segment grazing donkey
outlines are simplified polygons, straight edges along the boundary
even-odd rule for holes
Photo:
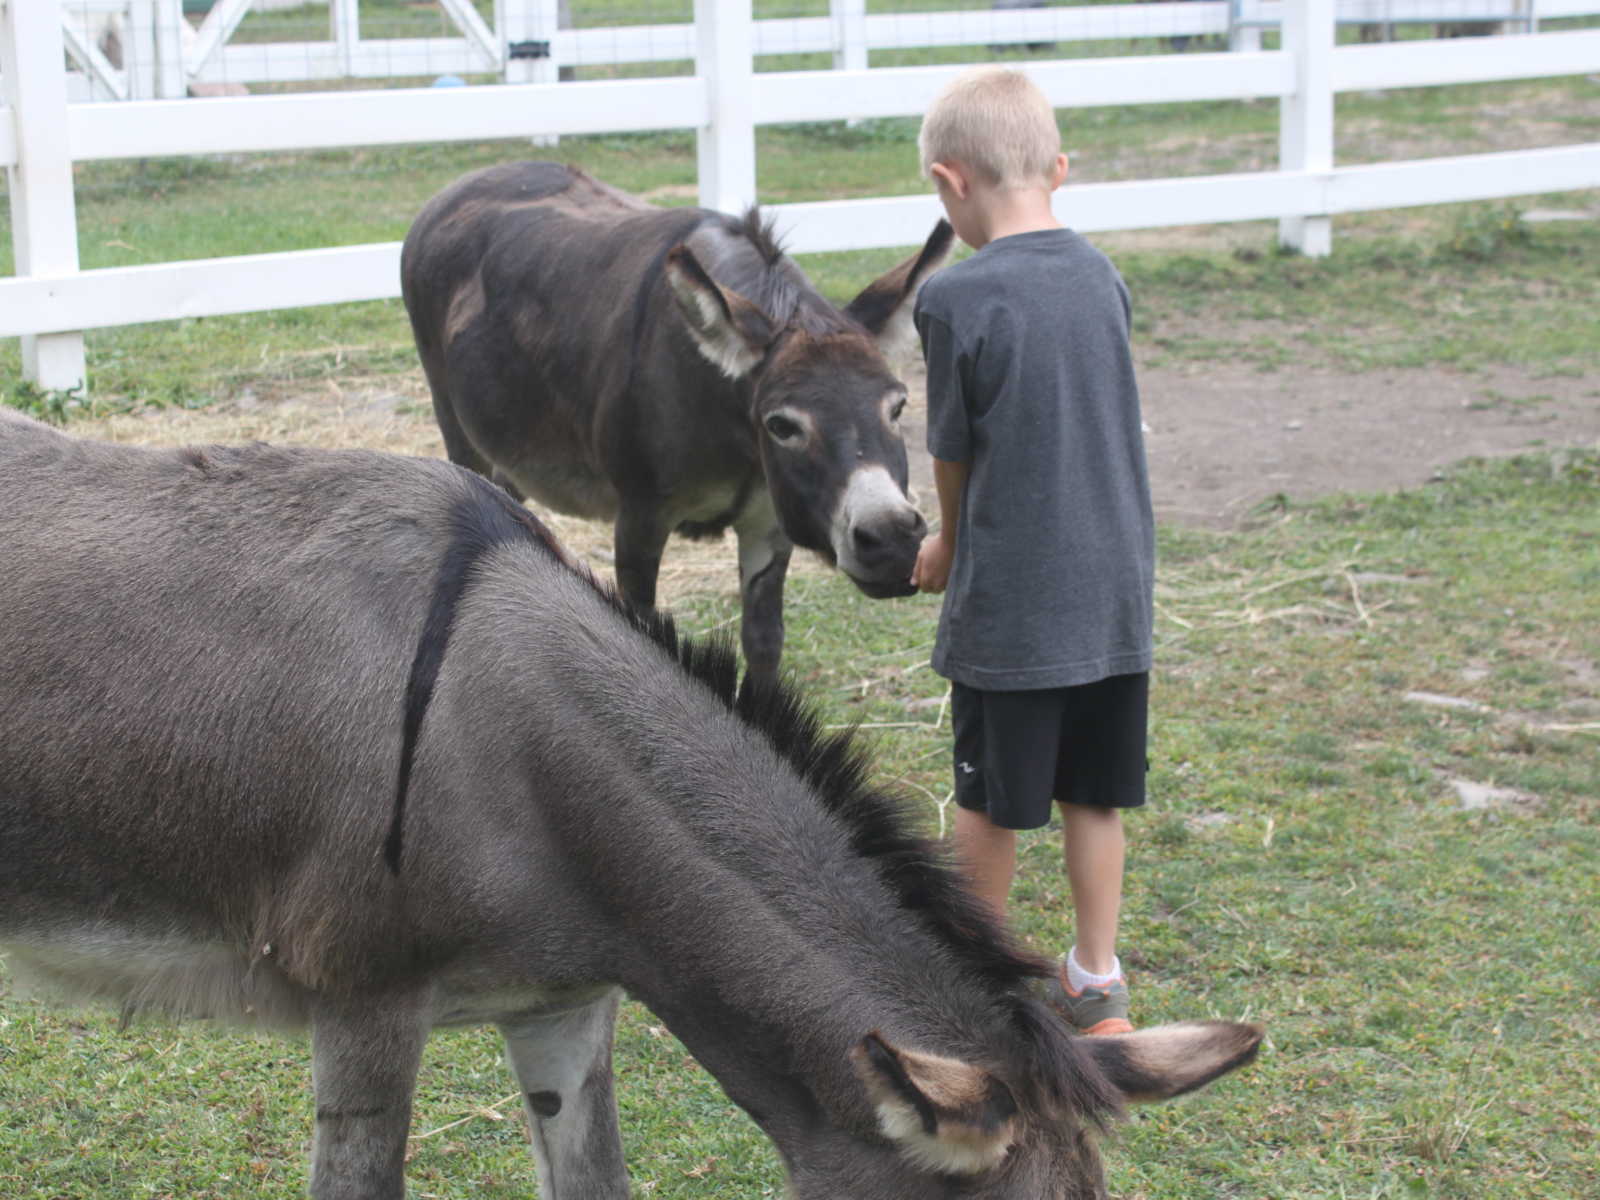
[[[907,463],[898,423],[907,397],[879,345],[909,342],[911,306],[922,281],[948,258],[954,233],[941,221],[921,252],[873,283],[842,311],[819,295],[752,210],[742,220],[702,209],[660,209],[557,163],[517,163],[471,173],[429,201],[410,228],[402,255],[402,289],[449,458],[560,512],[614,521],[616,574],[622,594],[643,609],[653,606],[660,560],[670,533],[717,537],[730,526],[737,532],[745,661],[757,678],[775,675],[783,641],[782,588],[793,545],[817,551],[872,597],[904,596],[926,524],[906,496]]]
[[[496,1023],[522,1089],[543,1200],[623,1200],[629,1193],[612,1090],[610,1041],[620,988],[650,1007],[776,1143],[797,1200],[1071,1200],[1104,1195],[1093,1135],[1128,1097],[1156,1098],[1192,1089],[1251,1058],[1261,1033],[1251,1026],[1205,1021],[1105,1039],[1074,1039],[1026,986],[1049,966],[1018,952],[865,776],[847,737],[827,737],[789,689],[759,685],[735,695],[732,647],[678,640],[668,618],[643,616],[596,585],[523,508],[475,475],[439,461],[260,445],[150,450],[79,441],[12,414],[0,418],[0,943],[13,967],[118,1006],[311,1029],[316,1114],[310,1191],[323,1200],[399,1200],[414,1081],[427,1032],[439,1024]]]

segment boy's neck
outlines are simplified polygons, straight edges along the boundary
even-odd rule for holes
[[[973,249],[981,249],[985,245],[1013,235],[1064,228],[1052,210],[1050,192],[1038,187],[1022,187],[994,188],[981,186],[975,189],[971,198],[974,221],[970,232],[983,240],[973,244]]]

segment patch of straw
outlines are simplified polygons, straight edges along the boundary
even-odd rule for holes
[[[1375,603],[1363,593],[1354,560],[1333,561],[1311,568],[1288,569],[1279,564],[1256,570],[1246,570],[1209,561],[1158,570],[1155,605],[1159,624],[1174,626],[1179,631],[1163,639],[1167,646],[1193,632],[1254,626],[1282,622],[1299,625],[1341,628],[1372,628],[1378,615],[1397,602],[1389,598]],[[1296,599],[1283,593],[1313,593]]]
[[[174,445],[260,441],[335,449],[371,449],[423,457],[444,457],[442,441],[425,400],[393,390],[361,390],[329,381],[322,395],[275,403],[237,403],[200,410],[152,409],[73,424],[73,434],[129,444]],[[738,597],[737,545],[731,534],[717,540],[695,541],[674,537],[669,543],[658,580],[658,599],[667,608],[690,596],[713,595]],[[603,580],[614,583],[611,524],[558,514],[535,503],[528,507]],[[827,575],[830,568],[802,550],[791,560],[790,578]]]

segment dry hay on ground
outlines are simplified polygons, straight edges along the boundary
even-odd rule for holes
[[[159,409],[75,423],[70,429],[75,435],[141,445],[259,442],[338,449],[370,449],[424,457],[443,457],[443,446],[429,409],[394,395],[343,395],[334,401],[315,399],[246,408],[227,406],[201,410]],[[735,541],[729,534],[718,540],[692,542],[678,537],[670,543],[659,575],[658,598],[667,607],[691,595],[738,596],[738,573]],[[566,546],[582,557],[603,580],[613,582],[612,531],[609,523],[564,516],[535,504],[530,506]],[[790,577],[827,574],[828,568],[813,556],[801,551],[792,561]]]

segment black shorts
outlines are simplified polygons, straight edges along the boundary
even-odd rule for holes
[[[1148,673],[1115,675],[1087,685],[1027,691],[983,691],[952,682],[951,710],[954,733],[955,799],[962,808],[986,813],[995,826],[1019,830],[1043,827],[1051,818],[1052,802],[1114,808],[1136,807],[1144,803],[1147,743]]]

